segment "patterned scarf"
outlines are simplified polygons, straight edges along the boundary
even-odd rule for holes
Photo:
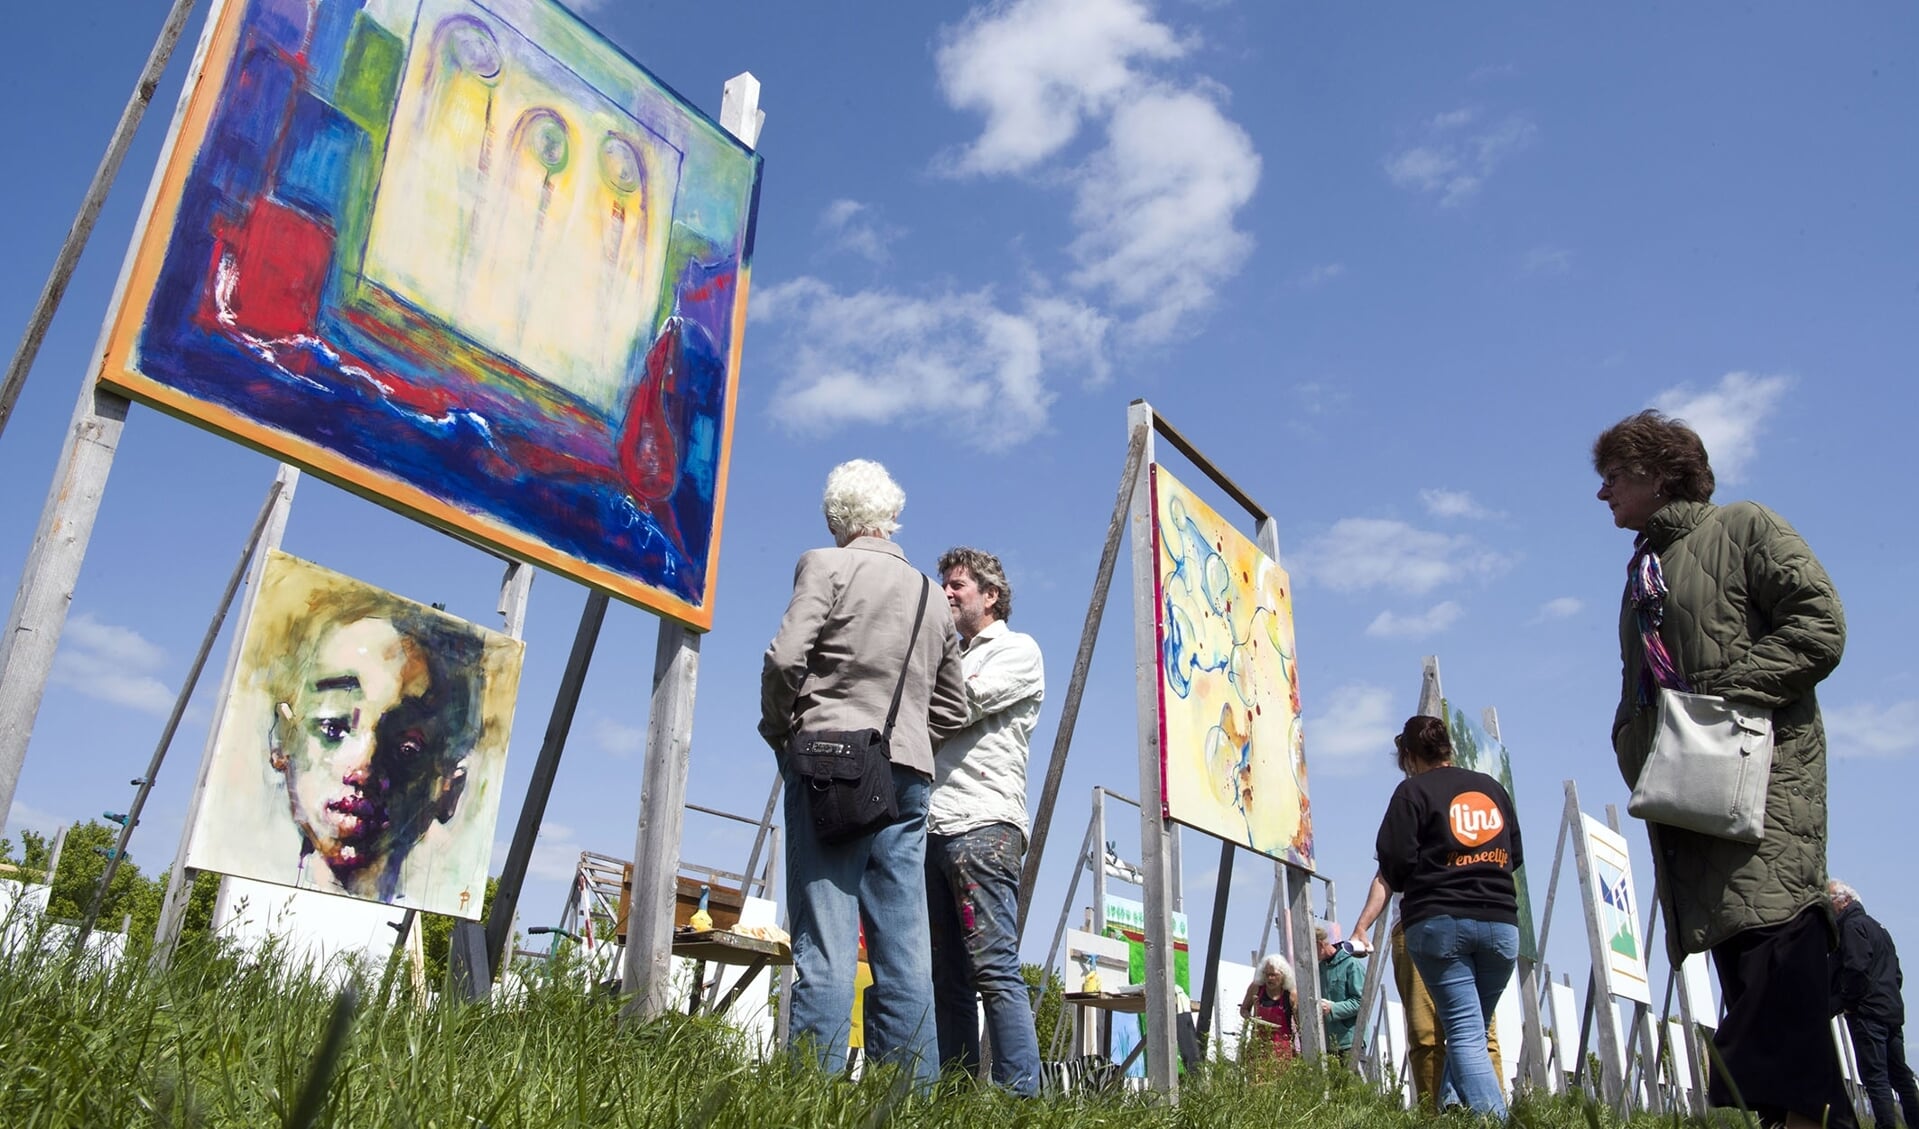
[[[1635,552],[1628,566],[1627,597],[1633,604],[1645,654],[1638,690],[1638,701],[1641,706],[1651,704],[1655,684],[1675,691],[1690,692],[1690,686],[1678,670],[1659,632],[1664,616],[1667,589],[1659,557],[1650,547],[1643,533],[1635,542]]]

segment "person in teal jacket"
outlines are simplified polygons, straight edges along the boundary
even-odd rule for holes
[[[1317,927],[1316,932],[1320,962],[1321,1008],[1324,1020],[1325,1046],[1344,1063],[1349,1061],[1365,978],[1365,965],[1347,946],[1330,943],[1325,927]]]

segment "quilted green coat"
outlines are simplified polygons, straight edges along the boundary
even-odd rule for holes
[[[1749,928],[1783,923],[1814,903],[1825,906],[1827,814],[1826,741],[1813,688],[1838,665],[1846,636],[1841,604],[1828,576],[1803,539],[1780,517],[1758,504],[1673,502],[1654,513],[1643,531],[1660,560],[1669,592],[1660,633],[1680,672],[1695,691],[1774,709],[1775,759],[1767,793],[1764,840],[1753,846],[1649,822],[1648,826],[1672,954],[1702,952]],[[1624,676],[1612,737],[1620,770],[1629,788],[1637,780],[1655,732],[1657,705],[1639,706],[1638,691],[1645,654],[1629,599],[1622,604],[1620,632]]]

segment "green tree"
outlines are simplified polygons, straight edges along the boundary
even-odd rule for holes
[[[50,859],[50,849],[46,837],[35,831],[28,829],[21,831],[22,847],[20,857],[15,857],[13,844],[10,838],[0,838],[0,863],[15,868],[7,876],[21,882],[38,883],[46,881],[46,873]]]
[[[118,838],[119,828],[90,820],[86,824],[76,824],[69,829],[50,893],[47,915],[54,920],[78,921],[84,917],[109,861],[103,852],[112,849]],[[117,870],[100,910],[98,924],[103,929],[118,931],[124,916],[134,911],[151,883],[142,875],[129,854]]]
[[[449,969],[452,932],[456,919],[450,916],[435,914],[420,914],[415,927],[421,929],[427,984],[435,987],[445,984]],[[499,883],[498,876],[488,876],[479,921],[484,922],[490,912]]]
[[[1050,1052],[1050,1044],[1063,1003],[1064,982],[1056,970],[1042,968],[1035,964],[1022,964],[1020,972],[1029,988],[1029,997],[1034,989],[1040,990],[1034,1006],[1035,1028],[1042,1056]]]

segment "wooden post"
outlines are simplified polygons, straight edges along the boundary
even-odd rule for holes
[[[1628,1097],[1625,1091],[1623,1063],[1619,1060],[1621,1045],[1617,1010],[1610,995],[1609,979],[1599,974],[1608,950],[1598,910],[1591,893],[1592,865],[1574,781],[1568,779],[1564,784],[1566,800],[1561,832],[1573,835],[1575,865],[1580,886],[1591,955],[1594,965],[1595,986],[1590,1001],[1597,1021],[1605,1102],[1623,1117]]]
[[[1650,1010],[1649,1005],[1635,1001],[1631,1025],[1640,1044],[1641,1078],[1645,1083],[1647,1092],[1647,1109],[1656,1116],[1664,1113],[1664,1103],[1657,1086],[1657,1050],[1653,1031],[1647,1022]],[[1647,917],[1645,935],[1640,944],[1640,961],[1650,970],[1650,961],[1648,955],[1658,921],[1657,879],[1655,879],[1653,907]],[[1608,804],[1606,808],[1608,825],[1616,833],[1623,834],[1616,804]],[[1629,1104],[1632,1100],[1632,1093],[1628,1088],[1624,1097]]]
[[[1019,887],[1016,938],[1022,937],[1058,794],[1118,556],[1150,429],[1133,431],[1129,439],[1128,452],[1072,670],[1066,691],[1049,765],[1038,806],[1035,810]],[[1103,840],[1096,845],[1103,854]]]
[[[1178,1094],[1171,915],[1171,851],[1164,803],[1158,709],[1158,663],[1156,567],[1153,533],[1154,511],[1150,477],[1153,460],[1153,412],[1145,401],[1135,401],[1128,408],[1129,434],[1146,433],[1129,510],[1133,580],[1134,657],[1140,794],[1141,869],[1144,877],[1145,1010],[1146,1028],[1143,1034],[1148,1086],[1176,1103]]]
[[[659,627],[639,819],[637,829],[627,935],[623,956],[623,986],[629,996],[622,1015],[644,1019],[670,1010],[671,940],[700,645],[700,635],[675,622],[662,621]],[[759,107],[761,84],[751,73],[741,73],[724,83],[720,124],[748,147],[756,146],[766,117]]]
[[[520,894],[541,823],[609,601],[605,592],[593,591],[588,594],[528,788],[481,937],[463,936],[474,928],[470,922],[457,924],[450,963],[456,980],[469,988],[471,998],[484,997],[505,955]],[[467,963],[477,958],[484,961],[484,967],[469,967]]]
[[[1522,1079],[1535,1088],[1549,1093],[1554,1091],[1545,1060],[1545,1044],[1539,1004],[1539,982],[1536,959],[1522,952],[1517,962],[1516,977],[1521,1000],[1522,1018],[1521,1046],[1516,1080]],[[1482,721],[1489,735],[1503,745],[1496,708],[1488,706],[1482,711]],[[1529,904],[1523,909],[1530,915]],[[1543,956],[1543,948],[1536,951]]]
[[[634,852],[633,886],[626,943],[623,953],[623,983],[629,998],[622,1010],[626,1017],[645,1019],[670,1011],[671,944],[694,704],[701,636],[676,623],[661,621],[649,715],[641,805]]]
[[[180,688],[171,712],[123,822],[122,828],[75,938],[74,949],[82,952],[87,939],[96,924],[99,911],[125,854],[127,846],[205,665],[266,528],[276,509],[285,484],[276,477],[250,531],[242,552],[230,576],[211,621]]]
[[[233,634],[219,692],[213,704],[213,716],[185,816],[173,866],[169,872],[150,960],[152,968],[163,969],[170,963],[191,894],[192,880],[186,865],[189,849],[222,729],[226,704],[239,665],[246,629],[269,555],[281,545],[301,471],[281,463],[276,474],[269,515],[258,539],[247,576],[247,592],[240,609],[239,628]]]
[[[4,431],[111,188],[158,85],[184,31],[195,0],[174,0],[110,140],[29,320],[21,342],[0,384],[0,434]]]
[[[79,391],[70,425],[5,628],[0,633],[0,823],[8,816],[35,720],[128,411],[129,400],[99,387],[98,379],[115,315],[124,301],[137,247],[131,243],[124,257],[109,309]],[[154,208],[161,174],[177,142],[179,124],[205,61],[208,40],[203,36],[185,80],[171,128],[134,228],[143,230]],[[214,16],[227,0],[213,0]]]
[[[1197,1026],[1203,1054],[1206,1040],[1211,1031],[1218,989],[1218,969],[1231,883],[1235,844],[1229,841],[1222,841],[1216,881],[1215,893],[1206,949],[1207,961],[1203,975]]]

